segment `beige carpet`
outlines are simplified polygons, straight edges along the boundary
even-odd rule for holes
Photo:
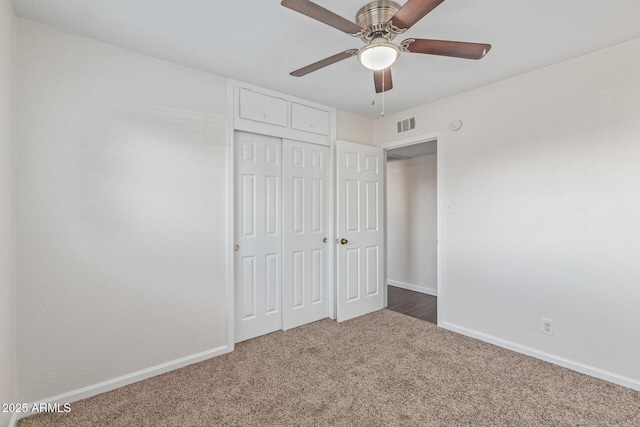
[[[42,414],[21,420],[18,427],[47,426],[206,426],[227,425],[250,426],[288,425],[445,426],[640,426],[640,393],[441,329],[432,324],[384,310],[341,324],[326,320],[285,332],[278,332],[239,344],[235,352],[74,403],[70,414]]]

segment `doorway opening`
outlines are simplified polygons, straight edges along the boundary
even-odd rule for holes
[[[394,147],[388,147],[386,151],[387,162],[386,171],[387,205],[386,217],[387,223],[387,307],[391,310],[437,324],[438,314],[439,247],[438,242],[439,227],[438,144],[436,137]]]

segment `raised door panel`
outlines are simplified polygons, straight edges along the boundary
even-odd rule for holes
[[[324,298],[325,290],[324,291],[325,284],[324,280],[325,278],[325,268],[326,268],[323,255],[323,251],[318,249],[312,249],[311,254],[311,304],[321,304]]]
[[[346,294],[346,301],[348,302],[360,299],[361,276],[360,271],[360,248],[356,247],[357,248],[351,248],[345,249],[345,268],[346,272],[345,276]]]
[[[239,314],[242,319],[243,320],[255,318],[256,312],[256,256],[247,255],[240,258],[241,268],[241,274],[239,282],[241,287],[240,291],[242,302],[242,308]]]
[[[367,296],[377,295],[380,291],[380,260],[381,258],[379,253],[381,248],[377,245],[365,247],[365,251],[366,261],[364,266],[365,272],[365,284],[364,288],[366,297]]]

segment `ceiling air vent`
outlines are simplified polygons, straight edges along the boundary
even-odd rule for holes
[[[410,131],[415,129],[415,117],[411,117],[398,121],[397,124],[397,132],[398,134]]]

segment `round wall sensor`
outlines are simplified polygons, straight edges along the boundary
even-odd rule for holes
[[[449,126],[450,130],[455,131],[459,130],[460,129],[462,125],[462,121],[460,120],[455,120],[451,122],[450,121]]]

